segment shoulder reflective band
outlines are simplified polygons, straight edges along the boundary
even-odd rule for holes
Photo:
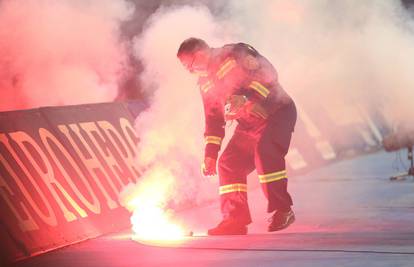
[[[212,144],[221,145],[222,139],[221,137],[215,136],[206,136],[205,139],[205,144]]]
[[[200,86],[201,91],[205,93],[207,93],[213,86],[212,80],[211,82],[210,80]]]
[[[219,188],[219,193],[220,195],[233,192],[247,192],[247,184],[243,184],[237,183],[236,184],[232,184],[221,186]]]
[[[265,98],[269,95],[270,91],[264,86],[260,83],[256,81],[252,81],[249,86],[249,87],[257,92]]]
[[[217,70],[217,75],[218,79],[222,79],[225,75],[235,67],[236,67],[237,63],[233,58],[227,58],[224,62],[220,67],[218,71]]]
[[[268,183],[280,180],[287,178],[287,174],[286,170],[282,170],[284,171],[275,172],[267,174],[261,175],[259,175],[260,184],[261,183]]]

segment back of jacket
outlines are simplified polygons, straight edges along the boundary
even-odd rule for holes
[[[231,44],[212,50],[212,56],[206,73],[200,73],[199,84],[204,105],[205,117],[206,154],[212,155],[219,151],[220,145],[209,149],[209,140],[215,140],[215,144],[221,143],[221,141],[224,136],[224,107],[227,99],[232,95],[243,95],[247,97],[249,101],[260,103],[265,109],[270,116],[274,113],[281,107],[293,101],[279,84],[277,72],[270,62],[251,46],[243,43]],[[264,120],[247,114],[238,120],[240,126],[245,129],[252,129],[267,122]],[[208,150],[213,150],[213,153],[209,153]]]

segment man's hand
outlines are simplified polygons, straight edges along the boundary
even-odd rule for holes
[[[248,113],[258,118],[265,119],[267,119],[269,115],[262,105],[258,103],[249,102],[246,106],[246,109]]]
[[[216,159],[208,157],[205,157],[202,166],[202,174],[207,177],[211,176],[215,176],[217,174],[216,167]]]
[[[234,120],[239,118],[244,114],[245,110],[244,110],[247,99],[245,96],[241,95],[232,95],[226,100],[225,111],[225,119],[226,121],[230,120]]]

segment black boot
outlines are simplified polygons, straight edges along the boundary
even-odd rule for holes
[[[215,228],[209,229],[207,233],[211,236],[216,235],[246,235],[247,233],[247,227],[246,225],[234,220],[226,219],[228,220],[224,220],[218,224]]]
[[[295,221],[295,216],[292,210],[291,210],[287,212],[276,211],[270,219],[270,223],[268,227],[268,232],[278,231],[286,228]]]

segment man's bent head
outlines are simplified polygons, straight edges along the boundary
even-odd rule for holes
[[[183,41],[178,49],[177,56],[186,69],[193,73],[201,71],[205,71],[208,63],[209,55],[208,57],[210,48],[204,40],[192,37]]]

